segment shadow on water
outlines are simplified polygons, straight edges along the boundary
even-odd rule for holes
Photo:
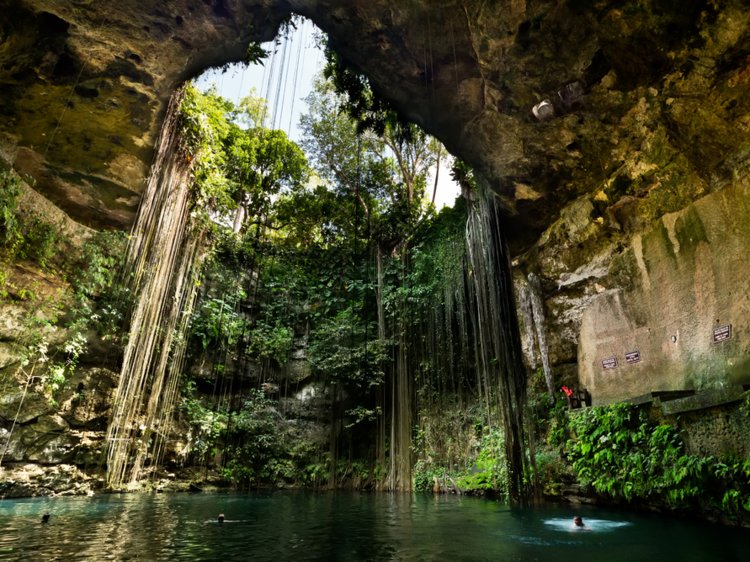
[[[400,494],[383,494],[278,492],[253,494],[145,495],[112,495],[88,498],[0,500],[0,560],[392,560],[417,561],[472,560],[525,561],[670,561],[693,562],[750,560],[750,531],[684,521],[658,516],[559,506],[517,510],[498,503],[471,498]],[[573,515],[583,515],[584,529],[573,526]],[[48,524],[41,523],[44,512],[51,514]],[[223,523],[218,522],[218,514],[225,514]]]

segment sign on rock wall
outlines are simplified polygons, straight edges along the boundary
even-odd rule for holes
[[[750,328],[750,285],[737,283],[738,279],[750,279],[750,262],[747,258],[750,245],[750,225],[750,214],[750,185],[729,187],[707,196],[676,213],[664,216],[643,233],[636,235],[610,271],[610,276],[628,275],[633,288],[605,291],[593,299],[583,314],[579,338],[578,359],[580,383],[591,392],[594,405],[626,399],[654,391],[710,388],[720,385],[750,383],[750,338],[745,336]]]

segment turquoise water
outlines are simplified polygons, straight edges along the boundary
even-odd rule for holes
[[[322,560],[495,561],[679,562],[750,561],[750,531],[655,516],[556,506],[516,511],[496,502],[451,496],[277,492],[262,494],[198,494],[110,495],[91,498],[72,497],[0,501],[0,560],[222,560]],[[586,531],[572,528],[573,515],[581,513],[587,526]],[[48,524],[40,523],[43,512],[52,514]],[[226,516],[223,526],[215,519],[220,512]]]

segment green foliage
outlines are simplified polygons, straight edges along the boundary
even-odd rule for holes
[[[120,333],[124,309],[113,296],[119,292],[114,281],[125,247],[126,234],[119,232],[98,232],[80,244],[75,244],[65,236],[62,226],[46,222],[41,214],[18,208],[18,196],[20,192],[20,179],[10,172],[1,172],[0,177],[0,212],[3,218],[0,227],[9,238],[1,256],[9,263],[16,261],[31,262],[41,269],[51,271],[55,276],[67,281],[73,291],[73,297],[62,310],[63,295],[39,297],[33,286],[14,286],[9,276],[10,268],[3,269],[0,287],[0,298],[11,297],[34,304],[34,308],[45,314],[30,316],[27,339],[33,341],[41,338],[43,330],[55,324],[68,329],[73,339],[84,336],[90,328],[98,328],[102,334]],[[63,373],[71,372],[80,353],[75,354],[75,360],[71,360],[71,353],[65,349],[67,360],[61,365],[50,369],[50,380],[55,379],[53,386],[61,386]],[[35,326],[37,316],[45,318],[42,326]]]
[[[205,463],[216,455],[221,439],[226,433],[228,415],[224,412],[219,412],[206,407],[195,395],[195,385],[194,381],[188,381],[185,389],[181,407],[186,416],[190,429],[188,436],[194,462],[201,464]]]
[[[251,95],[243,99],[237,107],[212,91],[202,94],[191,84],[186,87],[180,110],[180,128],[185,158],[194,161],[194,205],[197,210],[211,209],[220,215],[225,215],[240,205],[248,207],[248,216],[264,216],[271,206],[271,196],[283,189],[296,189],[307,180],[307,163],[305,155],[297,145],[288,139],[283,131],[266,129],[263,125],[267,108],[266,101]],[[248,128],[239,127],[238,122],[245,124]]]
[[[8,298],[9,294],[7,286],[8,280],[8,273],[4,268],[0,270],[0,299]]]
[[[312,333],[309,351],[311,368],[315,372],[325,375],[327,379],[347,384],[356,387],[365,388],[382,384],[384,375],[382,366],[387,357],[384,343],[377,340],[377,327],[372,323],[366,324],[359,315],[357,309],[350,307],[340,312],[335,316],[326,320]]]
[[[244,290],[226,294],[221,298],[210,297],[203,300],[195,311],[191,323],[191,335],[198,337],[204,350],[211,348],[225,348],[236,345],[240,338],[248,330],[248,320],[238,312],[238,303],[246,297]]]
[[[537,456],[536,461],[538,474],[540,483],[547,492],[554,494],[554,489],[560,489],[560,480],[568,478],[569,467],[561,460],[564,458],[563,451],[567,439],[568,411],[567,401],[561,392],[557,393],[551,403],[542,366],[538,367],[528,382],[527,395],[527,419],[535,436],[540,436],[536,449]]]
[[[51,406],[56,407],[57,403],[56,398],[57,392],[63,388],[67,380],[73,373],[77,367],[80,356],[86,352],[87,344],[86,337],[81,333],[73,331],[60,349],[51,350],[47,339],[39,335],[27,345],[27,351],[21,362],[21,368],[32,365],[28,373],[29,381],[36,393],[45,397]]]
[[[676,508],[698,507],[722,509],[730,515],[750,506],[750,460],[721,460],[711,456],[686,455],[680,435],[670,425],[656,425],[648,421],[644,413],[638,413],[634,407],[626,404],[585,409],[570,416],[569,428],[573,436],[567,443],[566,451],[580,483],[593,488],[597,493],[617,500],[665,503]]]
[[[201,209],[209,208],[225,210],[233,207],[230,193],[231,187],[223,169],[226,159],[224,145],[231,129],[231,125],[228,116],[233,110],[232,103],[211,92],[202,95],[193,85],[187,85],[180,108],[180,135],[184,157],[189,161],[196,160],[193,168],[194,176],[194,186],[193,190],[196,208]]]
[[[382,479],[383,475],[382,471],[366,462],[361,460],[342,459],[338,459],[335,467],[336,479],[338,487],[350,487],[356,489],[360,489],[371,488],[374,483]]]
[[[132,294],[118,282],[118,274],[127,246],[127,235],[119,231],[102,231],[95,234],[84,243],[79,250],[72,252],[65,267],[74,291],[73,307],[67,312],[68,325],[81,332],[94,329],[106,340],[118,340],[122,338],[126,317],[132,304]]]
[[[536,451],[535,462],[539,483],[543,490],[545,495],[553,496],[557,496],[561,495],[563,484],[576,481],[571,468],[557,449],[550,449],[543,446]]]
[[[309,111],[301,117],[300,121],[303,137],[302,145],[310,156],[311,161],[320,177],[330,182],[332,187],[340,191],[355,189],[364,168],[361,163],[382,150],[382,142],[371,136],[358,136],[354,121],[338,109],[341,99],[335,92],[333,86],[330,82],[318,78],[314,83],[314,89],[305,100]]]
[[[489,493],[502,496],[507,495],[507,472],[504,455],[504,439],[501,431],[494,428],[483,428],[478,428],[483,433],[475,450],[460,459],[460,464],[449,467],[431,460],[430,455],[420,455],[413,469],[413,486],[416,491],[432,491],[437,480],[438,488],[448,487],[449,489],[455,484],[462,493],[478,495],[483,495]],[[421,440],[418,436],[417,443]]]
[[[80,254],[74,262],[71,281],[79,293],[91,298],[97,298],[112,287],[126,250],[127,240],[127,235],[120,231],[102,231],[97,233],[83,244]]]
[[[507,472],[504,454],[504,438],[502,433],[499,429],[491,428],[483,436],[480,447],[474,466],[457,480],[459,485],[463,490],[470,492],[478,492],[492,490],[503,494],[507,494]]]
[[[420,491],[432,491],[436,483],[441,490],[452,490],[454,486],[463,493],[481,495],[490,494],[504,496],[507,492],[507,478],[504,454],[504,440],[502,432],[487,421],[492,417],[481,405],[475,404],[470,406],[437,391],[430,397],[426,388],[420,391],[419,401],[426,402],[435,401],[432,407],[422,409],[419,416],[420,422],[414,441],[414,449],[417,460],[413,472],[414,489]]]
[[[3,243],[2,257],[7,261],[17,259],[34,261],[43,269],[47,269],[51,264],[52,258],[59,254],[64,254],[60,250],[60,239],[58,228],[34,215],[20,212],[19,206],[21,191],[21,179],[13,171],[3,169],[0,173],[0,238]]]
[[[376,421],[378,417],[382,415],[382,408],[378,407],[372,408],[368,408],[361,405],[356,406],[356,407],[346,410],[346,414],[351,421],[344,426],[348,429],[364,422],[372,422]]]
[[[190,427],[189,441],[193,463],[211,466],[220,458],[222,478],[239,488],[248,488],[258,486],[277,486],[289,484],[300,484],[317,486],[327,481],[329,464],[323,451],[304,433],[300,433],[280,415],[277,402],[266,397],[261,390],[252,390],[238,411],[222,411],[206,406],[197,395],[195,382],[189,381],[184,391],[182,410]]]
[[[245,54],[245,62],[251,65],[260,63],[262,60],[268,56],[268,52],[263,49],[260,43],[256,42],[250,42],[247,47]]]
[[[474,172],[471,166],[462,160],[456,158],[453,163],[451,174],[452,179],[460,185],[463,190],[470,192],[477,192],[477,184]]]
[[[339,386],[336,410],[343,431],[339,443],[354,442],[384,413],[376,400],[392,358],[395,335],[417,329],[419,319],[401,312],[408,307],[415,311],[430,310],[442,296],[443,275],[464,276],[459,245],[466,214],[444,215],[435,223],[455,234],[448,245],[429,235],[433,217],[421,200],[427,169],[432,161],[426,136],[415,130],[410,144],[393,124],[383,129],[388,138],[357,134],[357,123],[337,109],[344,100],[330,83],[321,82],[311,96],[310,113],[303,118],[304,141],[319,177],[308,184],[307,163],[299,149],[279,131],[269,131],[262,126],[268,105],[251,94],[236,106],[216,100],[201,99],[188,90],[183,106],[186,154],[194,154],[198,201],[218,206],[222,224],[234,223],[233,231],[218,225],[213,232],[214,248],[208,261],[193,322],[193,354],[208,362],[230,347],[235,364],[255,363],[262,380],[292,381],[285,364],[293,347],[295,333],[309,335],[308,356],[312,373],[302,375]],[[225,476],[240,486],[293,481],[317,485],[328,480],[371,482],[381,476],[368,460],[338,458],[335,467],[316,447],[300,447],[272,401],[255,395],[237,412],[228,413],[222,441]],[[385,299],[388,333],[384,341],[379,338],[375,249],[379,249],[386,269]],[[406,271],[408,249],[413,243],[415,272]],[[497,476],[483,455],[481,471],[490,479]],[[196,419],[213,418],[194,407]],[[367,446],[354,447],[367,455]]]
[[[329,469],[330,463],[327,459],[322,462],[312,462],[304,467],[302,482],[306,485],[314,487],[318,487],[329,480]]]
[[[3,169],[0,173],[0,232],[4,245],[8,248],[12,247],[17,243],[21,236],[17,215],[18,201],[21,191],[21,181],[15,173]]]
[[[412,471],[413,485],[414,490],[420,492],[429,492],[433,490],[435,481],[442,482],[446,477],[447,473],[445,467],[441,466],[436,466],[420,457],[415,464]]]
[[[280,324],[270,325],[264,322],[258,322],[249,335],[250,344],[249,347],[249,352],[259,358],[275,361],[277,365],[284,365],[288,360],[293,344],[293,331],[289,328]]]
[[[424,229],[415,234],[409,254],[409,269],[405,275],[404,282],[398,285],[394,284],[386,293],[386,308],[393,310],[403,302],[407,303],[412,311],[425,313],[433,308],[445,306],[445,293],[453,293],[456,288],[462,287],[467,260],[465,250],[464,234],[466,217],[465,208],[459,207],[452,209],[446,208],[436,217],[424,225]]]
[[[226,453],[229,459],[225,468],[225,476],[234,483],[241,486],[246,486],[265,481],[275,482],[282,479],[293,477],[293,466],[289,463],[284,450],[285,443],[282,438],[274,403],[267,399],[260,390],[253,392],[240,411],[232,413],[228,422],[228,440],[233,444],[228,447]]]
[[[52,258],[58,253],[60,239],[57,228],[50,224],[37,218],[33,218],[25,224],[23,245],[19,253],[20,259],[28,259],[36,261],[42,269],[46,269],[49,265]]]
[[[355,218],[354,222],[340,227],[350,233],[357,228],[357,217],[367,217],[371,235],[384,248],[394,248],[408,239],[425,213],[427,206],[422,199],[428,170],[435,160],[432,145],[424,133],[413,126],[402,126],[388,119],[388,125],[384,122],[375,135],[370,131],[364,133],[357,128],[357,117],[352,117],[349,111],[352,107],[351,99],[336,86],[335,79],[325,81],[319,79],[315,83],[313,92],[306,98],[310,112],[302,116],[301,125],[304,135],[302,144],[311,156],[311,160],[321,178],[330,182],[332,189],[341,196],[340,202],[347,205],[349,219]],[[360,78],[352,75],[354,84]],[[354,231],[353,236],[362,235]]]
[[[402,137],[407,139],[418,130],[401,117],[399,113],[388,101],[374,93],[367,77],[354,71],[348,63],[336,52],[330,49],[326,49],[326,66],[324,70],[324,75],[332,84],[335,89],[346,101],[339,106],[357,123],[358,132],[371,131],[382,137],[388,129],[397,130]]]
[[[55,392],[63,388],[67,380],[74,372],[77,367],[80,356],[86,352],[87,346],[87,340],[85,335],[79,332],[73,332],[66,341],[63,346],[63,351],[65,355],[64,362],[60,362],[51,364],[48,370],[47,376],[43,379],[47,387],[46,389],[52,400]]]

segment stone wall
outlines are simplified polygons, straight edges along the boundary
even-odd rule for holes
[[[703,198],[679,212],[665,215],[644,232],[634,236],[628,248],[612,261],[608,273],[615,286],[592,299],[582,316],[578,352],[580,381],[592,394],[595,404],[632,397],[653,390],[704,389],[750,381],[750,267],[748,250],[750,242],[750,184],[741,183]],[[716,331],[731,325],[731,337],[723,341]]]
[[[118,377],[117,373],[101,368],[79,368],[67,382],[65,388],[55,394],[54,400],[43,387],[43,366],[30,363],[27,369],[20,364],[0,371],[0,384],[3,390],[0,400],[0,450],[2,457],[0,464],[0,497],[18,497],[59,493],[84,493],[103,485],[95,476],[103,465],[104,441],[110,407]],[[38,367],[38,376],[34,377],[33,367]]]
[[[652,421],[662,424],[666,423],[676,428],[685,442],[687,454],[702,456],[714,456],[721,459],[742,459],[750,453],[750,391],[748,386],[733,385],[722,388],[699,391],[663,391],[649,392],[627,401],[645,409]]]
[[[750,420],[746,403],[741,401],[735,401],[729,404],[719,405],[708,408],[680,414],[678,418],[673,418],[673,422],[680,430],[690,453],[703,456],[712,455],[722,458],[726,457],[739,458],[747,457],[750,453]]]

